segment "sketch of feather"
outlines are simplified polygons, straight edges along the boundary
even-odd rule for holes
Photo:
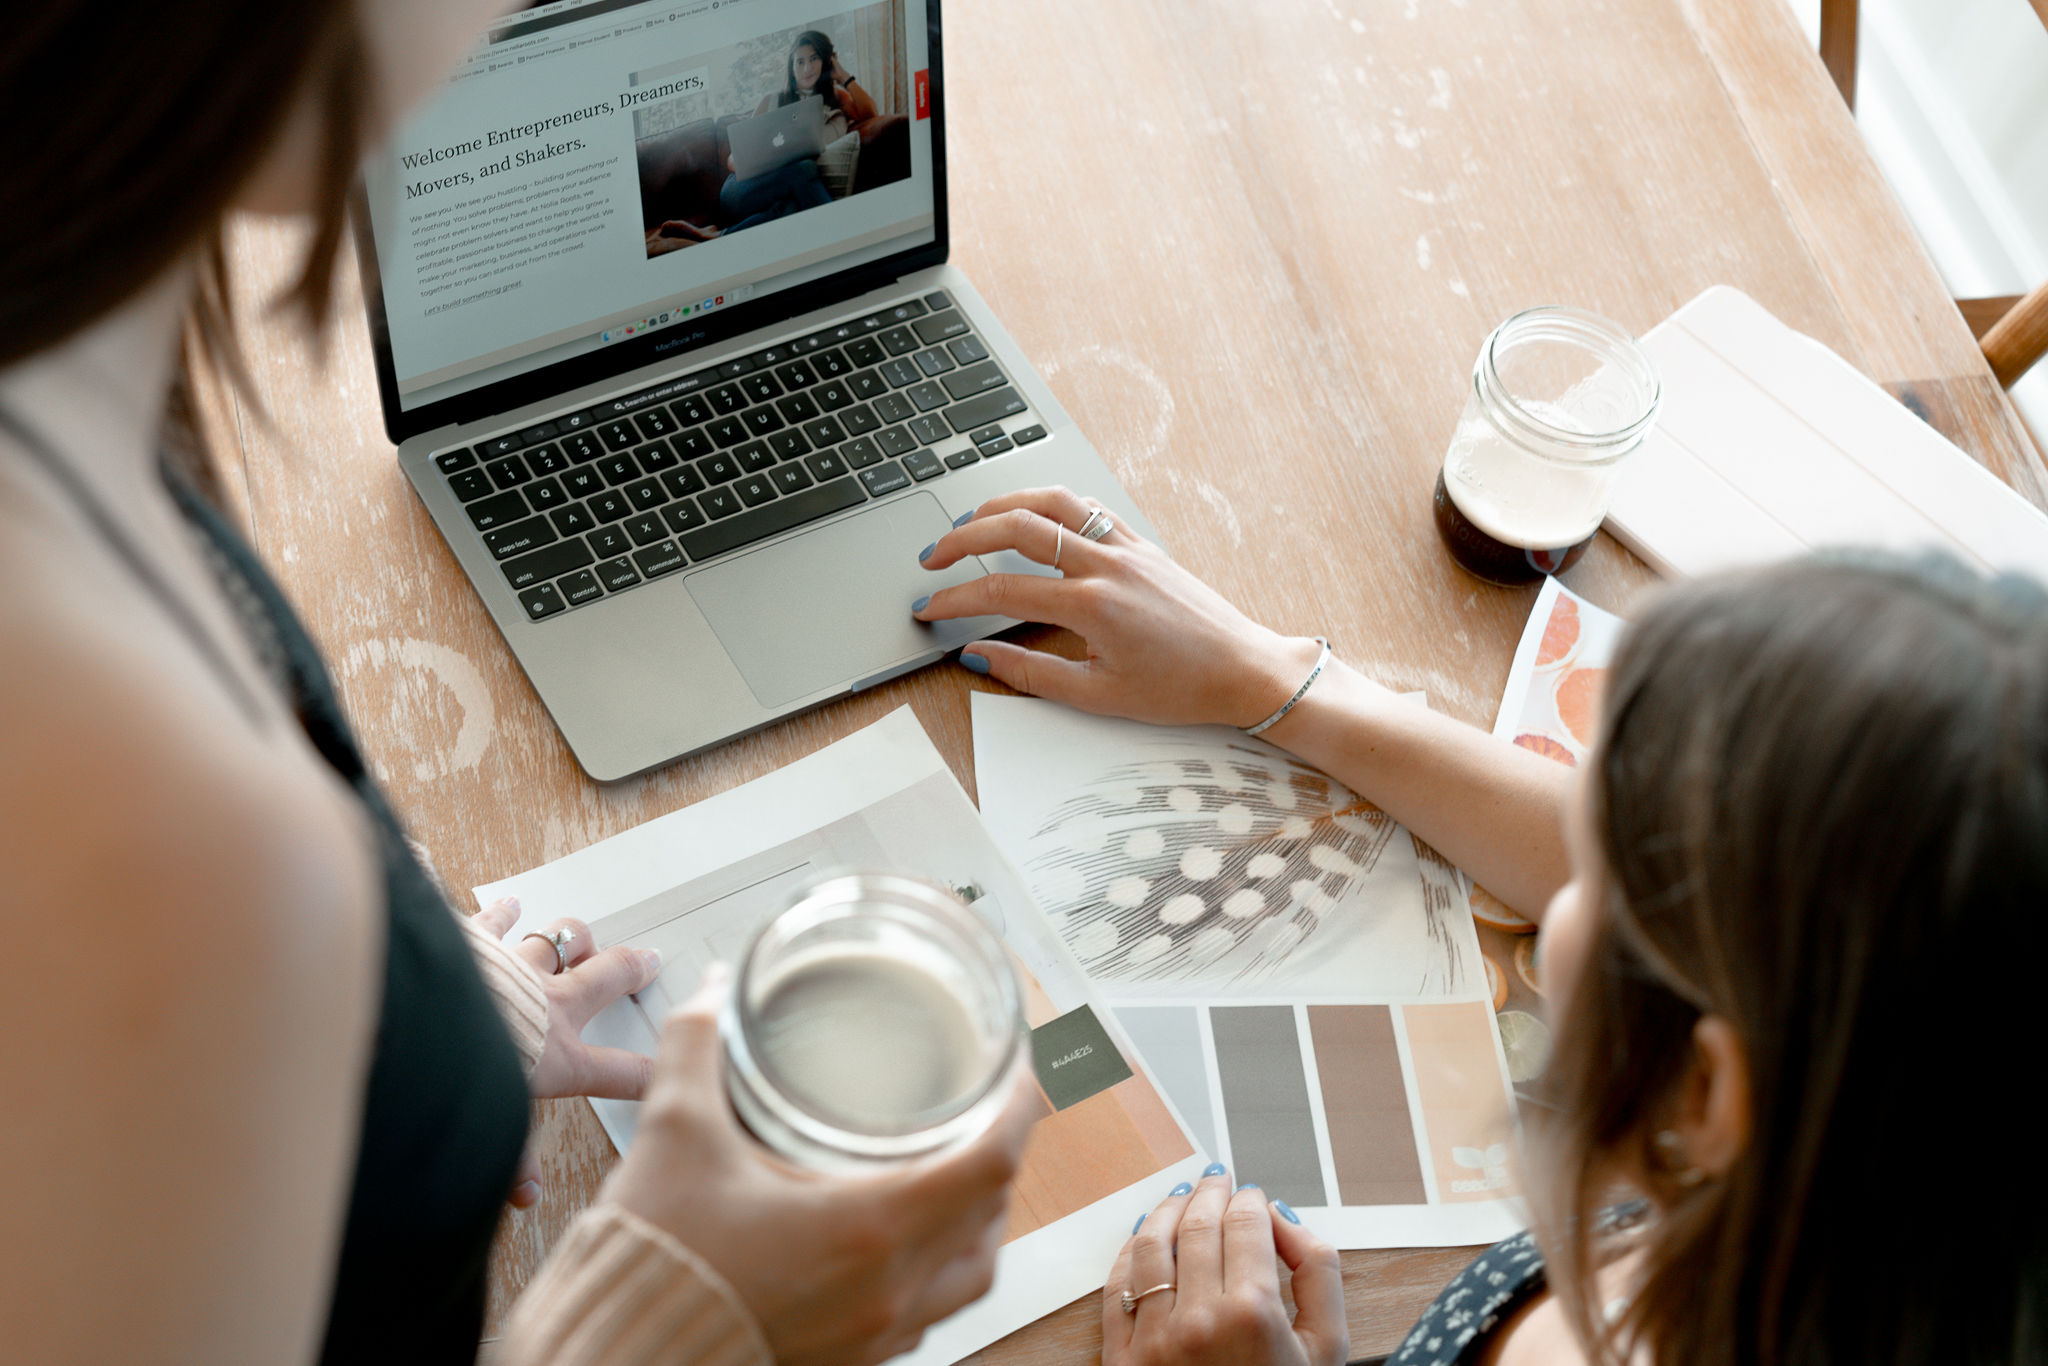
[[[1052,811],[1037,830],[1028,873],[1082,965],[1098,979],[1159,982],[1199,976],[1208,981],[1255,982],[1280,973],[1311,942],[1318,927],[1372,873],[1400,826],[1327,776],[1262,748],[1234,744],[1223,761],[1174,741],[1161,741],[1159,757],[1107,768]],[[1423,898],[1433,945],[1450,946],[1448,897],[1431,896],[1426,878]],[[1459,986],[1456,954],[1438,965],[1443,986]],[[1369,909],[1352,905],[1347,914],[1369,914]]]

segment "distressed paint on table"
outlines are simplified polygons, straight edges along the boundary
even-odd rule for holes
[[[1481,338],[1504,315],[1539,301],[1579,303],[1642,331],[1711,283],[1732,283],[1855,362],[2039,503],[2048,479],[1781,0],[1121,0],[1043,0],[1030,5],[954,6],[947,15],[954,253],[1178,554],[1252,613],[1293,632],[1329,634],[1348,658],[1468,722],[1489,723],[1532,592],[1488,587],[1460,575],[1434,542],[1427,500]],[[653,774],[605,787],[584,780],[400,473],[383,435],[354,269],[347,270],[323,369],[282,320],[245,306],[245,337],[266,422],[245,402],[203,383],[199,409],[231,458],[227,491],[329,657],[375,767],[450,885],[460,889],[552,858],[772,770],[909,702],[972,794],[969,688],[997,686],[941,665]],[[587,1105],[536,1107],[547,1203],[507,1219],[496,1252],[491,1323],[615,1160]],[[1346,1254],[1355,1352],[1385,1351],[1468,1251]],[[1092,1296],[979,1355],[993,1362],[1077,1361],[1098,1350]],[[267,298],[296,266],[299,239],[281,229],[242,223],[229,244],[243,300]],[[1601,604],[1626,611],[1650,576],[1604,536],[1567,581]],[[1071,652],[1072,638],[1037,630],[1031,636]]]

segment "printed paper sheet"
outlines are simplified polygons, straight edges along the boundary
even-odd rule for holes
[[[1207,1160],[1144,1070],[1125,1032],[1059,939],[907,706],[868,728],[775,773],[520,875],[475,890],[480,904],[508,894],[520,897],[523,916],[514,936],[568,914],[589,921],[601,943],[659,947],[665,959],[658,983],[593,1020],[587,1039],[652,1054],[661,1018],[691,992],[706,964],[739,957],[755,927],[787,905],[799,888],[833,871],[880,869],[919,876],[954,888],[1004,937],[1024,983],[1043,1108],[1015,1188],[994,1288],[988,1297],[930,1330],[919,1350],[898,1360],[923,1365],[953,1361],[1099,1287],[1134,1220],[1178,1180],[1193,1180]],[[636,1103],[595,1100],[592,1105],[622,1153],[634,1138]],[[1053,1066],[1079,1056],[1087,1066]]]
[[[1584,759],[1595,736],[1601,691],[1609,662],[1625,622],[1568,591],[1552,578],[1540,590],[1516,652],[1494,727],[1494,735],[1572,767]],[[1471,903],[1512,1079],[1519,1086],[1536,1080],[1549,1056],[1550,1036],[1539,981],[1539,942],[1534,925],[1476,884],[1470,888]]]
[[[1067,944],[1101,988],[1199,1142],[1344,1247],[1453,1245],[1494,1241],[1522,1225],[1506,1169],[1514,1111],[1486,973],[1460,875],[1369,803],[1275,748],[1225,728],[1164,728],[1084,715],[1054,703],[974,694],[977,781],[984,818]]]

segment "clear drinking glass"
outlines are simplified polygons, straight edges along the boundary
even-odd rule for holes
[[[844,1171],[929,1154],[970,1140],[987,1128],[1008,1099],[1010,1079],[1029,1053],[1020,987],[1004,944],[954,896],[910,877],[858,873],[829,879],[812,887],[757,934],[742,962],[722,1025],[729,1089],[738,1115],[764,1144],[791,1162],[817,1170]]]
[[[1490,333],[1474,365],[1472,388],[1443,462],[1435,492],[1435,522],[1454,558],[1466,571],[1497,584],[1521,584],[1568,569],[1580,557],[1606,515],[1616,469],[1650,432],[1662,394],[1654,366],[1627,331],[1611,321],[1575,308],[1548,305],[1515,314]]]

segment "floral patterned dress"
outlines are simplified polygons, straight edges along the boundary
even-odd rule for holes
[[[1474,1360],[1495,1328],[1546,1285],[1544,1260],[1530,1232],[1525,1231],[1490,1247],[1455,1277],[1435,1299],[1397,1350],[1385,1359],[1389,1366],[1449,1366]]]

